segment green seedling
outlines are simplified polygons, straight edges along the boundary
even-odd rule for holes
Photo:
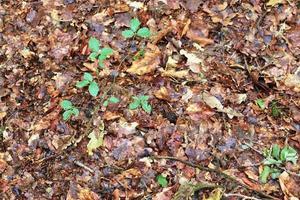
[[[277,167],[279,167],[287,162],[291,161],[294,165],[297,163],[298,157],[297,151],[293,148],[289,146],[286,146],[282,149],[276,144],[272,146],[270,150],[266,150],[264,153],[265,158],[263,162],[264,166],[263,170],[260,175],[260,180],[262,183],[266,183],[269,176],[271,175],[272,179],[276,179],[280,175],[282,171]]]
[[[91,49],[91,54],[89,55],[89,59],[94,62],[94,61],[98,60],[98,64],[102,69],[104,66],[104,60],[108,58],[113,54],[113,49],[109,48],[110,47],[105,47],[101,49],[100,48],[100,41],[93,37],[91,37],[88,44],[90,51]]]
[[[272,101],[271,106],[271,113],[274,118],[275,118],[279,117],[282,112],[280,108],[277,106],[277,102],[276,101]]]
[[[71,118],[72,115],[77,116],[79,115],[79,110],[75,107],[73,106],[71,101],[67,100],[63,100],[60,104],[60,105],[64,111],[63,116],[63,120],[67,121],[67,120]]]
[[[90,73],[86,73],[85,71],[83,78],[83,80],[78,82],[77,81],[76,87],[81,88],[88,86],[88,90],[90,94],[94,97],[96,97],[98,95],[99,89],[98,85],[93,79],[92,75]]]
[[[167,187],[168,186],[168,182],[166,177],[162,175],[158,175],[156,178],[158,184],[162,187]]]
[[[143,48],[140,50],[134,55],[133,60],[135,61],[140,59],[144,57],[145,55],[145,49]]]
[[[132,18],[130,22],[130,29],[125,29],[127,30],[122,31],[122,36],[127,39],[130,38],[134,37],[136,35],[143,38],[149,38],[151,34],[149,29],[146,27],[139,28],[141,24],[141,23],[138,18]]]
[[[130,110],[134,110],[140,107],[142,107],[143,110],[148,113],[151,113],[152,109],[151,105],[148,103],[149,97],[150,96],[145,96],[144,95],[137,97],[133,97],[134,101],[133,102],[129,104],[129,108]]]
[[[115,104],[120,102],[120,100],[116,97],[113,96],[103,102],[103,106],[106,106],[104,107],[109,106],[107,105],[111,103]]]
[[[265,107],[265,103],[263,99],[257,99],[255,102],[257,106],[258,104],[259,108],[261,108],[263,110],[264,110],[266,106]]]

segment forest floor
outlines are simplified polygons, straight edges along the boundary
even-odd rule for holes
[[[165,200],[194,199],[300,199],[300,162],[297,157],[300,150],[300,4],[293,0],[243,1],[233,0],[229,1],[171,0],[121,1],[97,0],[53,0],[23,1],[0,0],[0,199],[66,199],[70,200],[123,199]]]

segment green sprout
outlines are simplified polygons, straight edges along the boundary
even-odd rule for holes
[[[271,175],[271,178],[274,179],[279,178],[277,177],[281,174],[281,170],[277,167],[279,167],[285,163],[290,161],[291,162],[295,165],[297,163],[298,157],[297,151],[293,148],[289,146],[285,146],[282,150],[277,144],[274,144],[271,148],[270,150],[266,150],[264,153],[265,159],[263,162],[264,166],[263,170],[260,175],[260,180],[262,183],[266,183],[269,176]]]
[[[85,71],[83,78],[83,80],[78,82],[77,81],[76,87],[81,88],[88,86],[89,86],[88,89],[89,93],[94,97],[96,97],[98,95],[99,89],[98,85],[93,79],[92,75],[90,73],[86,73]]]
[[[103,102],[103,106],[106,106],[104,107],[108,106],[109,103],[113,103],[114,104],[119,103],[120,99],[119,101],[119,98],[112,96],[111,97]]]
[[[135,61],[140,59],[144,57],[145,55],[145,49],[143,48],[140,50],[134,55],[133,60]]]
[[[167,187],[168,185],[168,181],[166,177],[160,174],[160,176],[159,174],[156,178],[158,184],[162,187]]]
[[[149,97],[150,96],[145,96],[144,95],[137,97],[133,97],[134,101],[133,102],[129,104],[129,108],[130,110],[134,110],[140,107],[142,107],[143,110],[148,113],[151,113],[152,109],[151,105],[148,103]]]
[[[127,30],[122,31],[122,36],[127,39],[127,38],[131,38],[137,35],[140,37],[145,38],[149,38],[151,34],[149,29],[146,27],[139,28],[141,24],[141,23],[138,18],[132,18],[130,22],[130,29],[125,29]]]
[[[266,106],[264,100],[262,99],[257,99],[255,102],[258,107],[263,110],[264,110]]]
[[[98,60],[98,63],[101,68],[105,67],[104,66],[104,60],[108,58],[109,56],[113,54],[113,49],[109,48],[110,47],[105,47],[101,49],[100,48],[100,41],[93,37],[92,36],[89,40],[89,41],[88,45],[91,51],[91,55],[90,53],[89,58],[91,61],[95,61]]]
[[[67,100],[63,100],[60,104],[60,105],[64,111],[63,116],[63,120],[67,121],[72,115],[77,116],[79,115],[79,110],[75,107],[73,106],[71,101]]]

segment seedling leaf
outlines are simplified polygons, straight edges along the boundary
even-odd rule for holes
[[[87,80],[83,80],[78,82],[77,81],[76,87],[81,88],[82,88],[88,85],[89,83],[89,81]]]
[[[72,102],[68,100],[64,100],[60,103],[61,107],[65,110],[68,110],[72,108],[73,106],[72,107]]]
[[[271,168],[268,166],[264,166],[263,170],[260,175],[259,178],[262,183],[267,183],[267,179],[271,171]]]
[[[140,22],[138,18],[135,18],[131,19],[130,23],[130,27],[133,32],[136,32],[138,29],[141,23]]]
[[[135,101],[129,104],[129,108],[130,110],[134,110],[138,108],[140,106],[140,102],[136,100]]]
[[[262,109],[265,109],[265,103],[263,99],[258,99],[254,102]]]
[[[103,48],[101,51],[101,55],[100,56],[104,57],[104,59],[113,54],[113,49],[109,48]]]
[[[139,29],[137,33],[137,35],[143,38],[149,38],[151,34],[150,35],[150,30],[148,28],[144,27],[140,29]]]
[[[95,61],[97,59],[98,53],[94,52],[93,52],[89,55],[89,59],[92,61]]]
[[[63,114],[63,120],[65,121],[69,120],[73,113],[73,111],[71,110],[66,110]]]
[[[92,37],[89,39],[89,43],[88,44],[90,49],[94,52],[98,52],[100,47],[100,43],[99,40],[95,39],[97,38]]]
[[[150,113],[151,113],[152,109],[151,105],[146,102],[144,103],[142,103],[142,108],[143,108],[145,112]]]
[[[84,74],[84,78],[83,76],[84,80],[90,81],[89,82],[93,81],[93,76],[89,73],[85,72]]]
[[[130,38],[134,36],[134,32],[131,30],[127,29],[127,30],[122,31],[122,36],[127,39],[128,38]]]
[[[276,144],[274,144],[272,148],[272,157],[273,157],[278,160],[279,158],[280,153],[280,149],[278,145]]]
[[[163,187],[167,187],[168,183],[168,182],[166,178],[167,177],[165,177],[162,175],[158,175],[157,177],[157,181],[160,186]]]
[[[103,103],[103,106],[106,106],[104,107],[108,106],[109,101],[107,100],[106,99]]]
[[[290,161],[294,164],[298,163],[297,162],[298,157],[297,152],[296,150],[289,146],[287,146],[283,148],[280,154],[280,157],[281,161]]]
[[[91,82],[88,89],[90,94],[94,97],[96,97],[98,95],[99,89],[98,84],[94,81],[92,82]]]
[[[77,108],[73,107],[72,109],[72,113],[76,116],[80,115],[79,114],[79,110]]]
[[[120,101],[117,97],[111,96],[113,97],[110,97],[109,101],[112,103],[118,103]]]

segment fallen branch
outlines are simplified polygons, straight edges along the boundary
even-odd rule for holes
[[[270,199],[274,199],[278,200],[278,198],[274,197],[263,192],[252,188],[236,179],[236,178],[225,173],[218,169],[214,169],[191,163],[192,162],[185,161],[175,157],[165,156],[154,156],[150,158],[152,158],[156,160],[161,159],[165,159],[170,160],[177,161],[192,167],[195,168],[197,168],[203,171],[206,171],[218,174],[231,181],[238,184],[239,185],[250,191],[252,191],[263,197]]]

